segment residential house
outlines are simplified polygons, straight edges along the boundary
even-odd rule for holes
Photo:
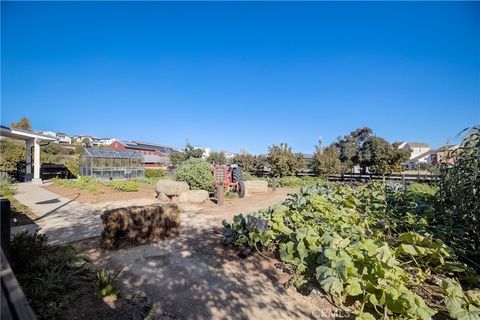
[[[77,135],[73,136],[73,141],[75,141],[77,143],[83,143],[83,142],[85,139],[89,142],[87,143],[92,143],[93,139],[93,137],[89,135]]]
[[[455,158],[454,156],[449,158],[447,158],[448,153],[455,150],[460,147],[458,146],[460,145],[446,145],[432,151],[427,160],[428,164],[436,165],[441,163],[445,163],[445,162],[451,165],[455,163]]]
[[[39,130],[34,132],[58,139],[54,141],[54,143],[65,144],[71,144],[72,142],[72,138],[70,137],[65,133],[59,133],[52,131],[45,131]]]
[[[396,143],[398,149],[407,150],[411,151],[410,158],[403,164],[409,169],[416,169],[420,163],[427,163],[428,156],[430,155],[430,149],[429,145],[425,143],[415,142],[402,142]]]
[[[65,144],[71,144],[72,142],[72,138],[66,134],[64,133],[57,133],[57,141],[55,141],[56,143]]]

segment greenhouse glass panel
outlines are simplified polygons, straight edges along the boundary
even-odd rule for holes
[[[80,176],[91,176],[98,179],[108,180],[117,179],[144,178],[144,161],[142,156],[139,152],[133,151],[127,151],[104,149],[95,148],[87,148],[81,157]]]

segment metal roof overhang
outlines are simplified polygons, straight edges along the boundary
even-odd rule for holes
[[[29,140],[37,139],[47,141],[56,141],[57,139],[53,137],[40,134],[27,130],[12,128],[6,126],[0,125],[0,136],[26,141]]]

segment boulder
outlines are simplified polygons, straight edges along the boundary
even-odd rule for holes
[[[202,203],[209,199],[209,195],[207,191],[203,190],[189,190],[181,193],[178,198],[178,202],[183,203]]]
[[[165,202],[170,202],[171,200],[167,195],[161,192],[157,192],[157,197],[160,201]]]
[[[156,190],[157,197],[159,197],[162,193],[168,197],[179,196],[182,192],[190,190],[189,189],[189,185],[185,182],[176,181],[170,180],[159,180],[156,185],[155,192]]]
[[[254,193],[264,193],[268,192],[268,185],[267,181],[259,180],[253,180],[251,181],[244,181],[245,189],[245,195],[248,195]]]

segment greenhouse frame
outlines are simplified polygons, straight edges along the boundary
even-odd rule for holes
[[[90,147],[85,149],[84,153],[80,157],[80,176],[88,176],[104,180],[121,179],[144,178],[144,161],[142,156],[139,152],[133,151],[127,151],[104,149]]]

